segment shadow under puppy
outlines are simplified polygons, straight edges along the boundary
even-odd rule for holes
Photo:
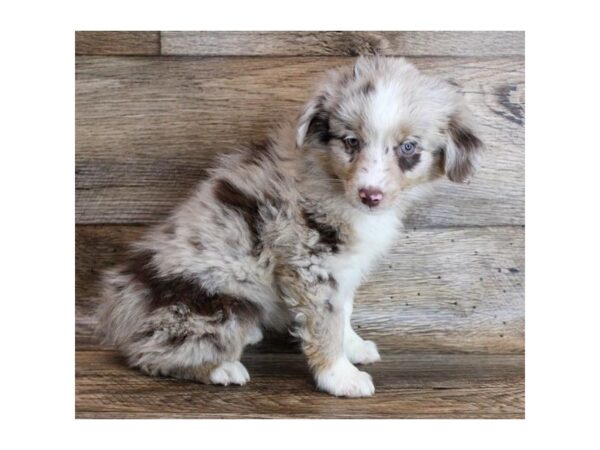
[[[330,71],[296,124],[281,125],[264,144],[245,148],[221,157],[207,179],[200,183],[191,197],[133,247],[129,261],[105,274],[98,324],[107,341],[119,347],[130,365],[146,373],[226,385],[246,383],[251,378],[239,359],[245,346],[262,340],[262,329],[289,330],[299,338],[318,387],[336,396],[369,396],[375,392],[371,377],[353,365],[371,363],[380,359],[375,343],[363,340],[350,326],[354,293],[374,262],[394,242],[407,207],[427,192],[426,187],[443,175],[462,183],[475,170],[482,143],[474,133],[470,114],[461,95],[448,83],[423,75],[412,65],[401,58],[360,57],[353,66]]]

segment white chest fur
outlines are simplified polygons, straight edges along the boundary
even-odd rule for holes
[[[373,215],[367,214],[360,214],[355,217],[352,224],[355,234],[352,244],[341,252],[328,258],[326,262],[327,269],[337,280],[340,292],[344,296],[351,295],[367,274],[378,257],[385,253],[393,243],[397,236],[400,228],[400,220],[394,211]]]

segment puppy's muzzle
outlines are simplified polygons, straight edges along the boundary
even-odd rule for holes
[[[383,194],[381,190],[377,188],[371,187],[366,187],[368,188],[363,188],[359,190],[359,196],[362,203],[372,208],[377,206],[383,198]]]

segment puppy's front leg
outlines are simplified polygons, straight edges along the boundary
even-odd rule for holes
[[[346,301],[344,304],[344,314],[345,318],[344,322],[344,350],[349,360],[354,364],[368,364],[380,361],[381,358],[374,342],[362,339],[354,330],[351,325],[351,317],[353,309],[353,293]]]
[[[333,304],[328,316],[323,319],[316,319],[322,323],[311,324],[303,330],[310,337],[302,339],[304,351],[308,358],[309,363],[313,369],[318,387],[334,395],[339,396],[359,397],[372,395],[374,391],[374,386],[370,375],[357,369],[348,358],[344,350],[344,343],[345,321],[343,309],[340,304]],[[311,339],[312,336],[319,336],[318,340]]]
[[[357,369],[349,360],[344,350],[344,342],[345,320],[344,303],[340,301],[335,282],[322,274],[313,278],[314,268],[294,268],[289,266],[279,273],[280,289],[295,316],[296,328],[295,335],[301,338],[303,351],[307,357],[318,387],[332,395],[354,397],[371,396],[374,392],[374,386],[370,375]]]

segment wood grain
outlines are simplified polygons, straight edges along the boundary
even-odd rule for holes
[[[76,55],[160,55],[160,32],[144,31],[127,32],[121,31],[77,31],[75,35],[76,49]]]
[[[524,418],[524,129],[524,32],[200,32],[76,32],[76,206],[76,260],[76,417],[81,418]],[[248,349],[243,359],[253,379],[247,386],[228,388],[146,377],[127,368],[116,352],[99,347],[92,334],[100,271],[122,260],[126,247],[147,230],[140,224],[160,221],[203,176],[215,156],[238,144],[259,139],[283,118],[293,119],[326,69],[349,63],[356,54],[408,55],[422,71],[451,80],[463,90],[476,115],[487,150],[480,173],[468,186],[441,182],[431,199],[414,210],[392,254],[382,261],[358,294],[354,322],[360,334],[377,342],[384,361],[367,368],[376,381],[376,397],[343,401],[316,391],[298,346],[287,337],[268,334],[264,342]]]
[[[313,85],[326,69],[350,62],[352,58],[332,57],[266,58],[78,57],[76,65],[76,219],[78,223],[142,223],[159,221],[199,180],[215,154],[227,151],[233,146],[263,137],[269,128],[285,117],[293,118],[309,96]],[[431,199],[416,209],[408,222],[410,226],[500,225],[524,223],[524,131],[523,127],[524,77],[523,58],[451,58],[416,58],[413,62],[425,72],[450,79],[461,85],[481,125],[481,136],[488,148],[480,173],[470,185],[440,184]]]
[[[358,293],[353,322],[362,336],[376,341],[380,348],[388,352],[491,353],[522,353],[524,349],[524,228],[508,227],[409,230],[403,234],[389,256],[384,259]],[[92,313],[97,301],[98,287],[96,283],[101,270],[122,260],[127,244],[140,237],[146,228],[140,226],[86,225],[77,227],[76,250],[76,327],[78,348],[88,348],[95,345],[92,333],[94,322]],[[261,346],[260,351],[297,351],[295,346],[285,344],[285,339],[272,339]]]
[[[187,31],[183,32],[161,32],[162,54],[169,55],[253,56],[350,56],[375,54],[409,56],[479,56],[524,55],[524,32],[516,31],[387,31],[382,32],[372,31],[347,32],[333,31],[324,32],[288,31],[278,32]]]
[[[315,390],[302,355],[250,355],[243,360],[251,375],[250,383],[242,387],[228,387],[210,386],[177,380],[150,378],[125,367],[122,360],[113,352],[97,351],[81,351],[76,353],[76,418],[391,418],[524,418],[524,357],[520,355],[383,355],[383,361],[368,367],[376,386],[375,397],[361,399],[338,399]]]

